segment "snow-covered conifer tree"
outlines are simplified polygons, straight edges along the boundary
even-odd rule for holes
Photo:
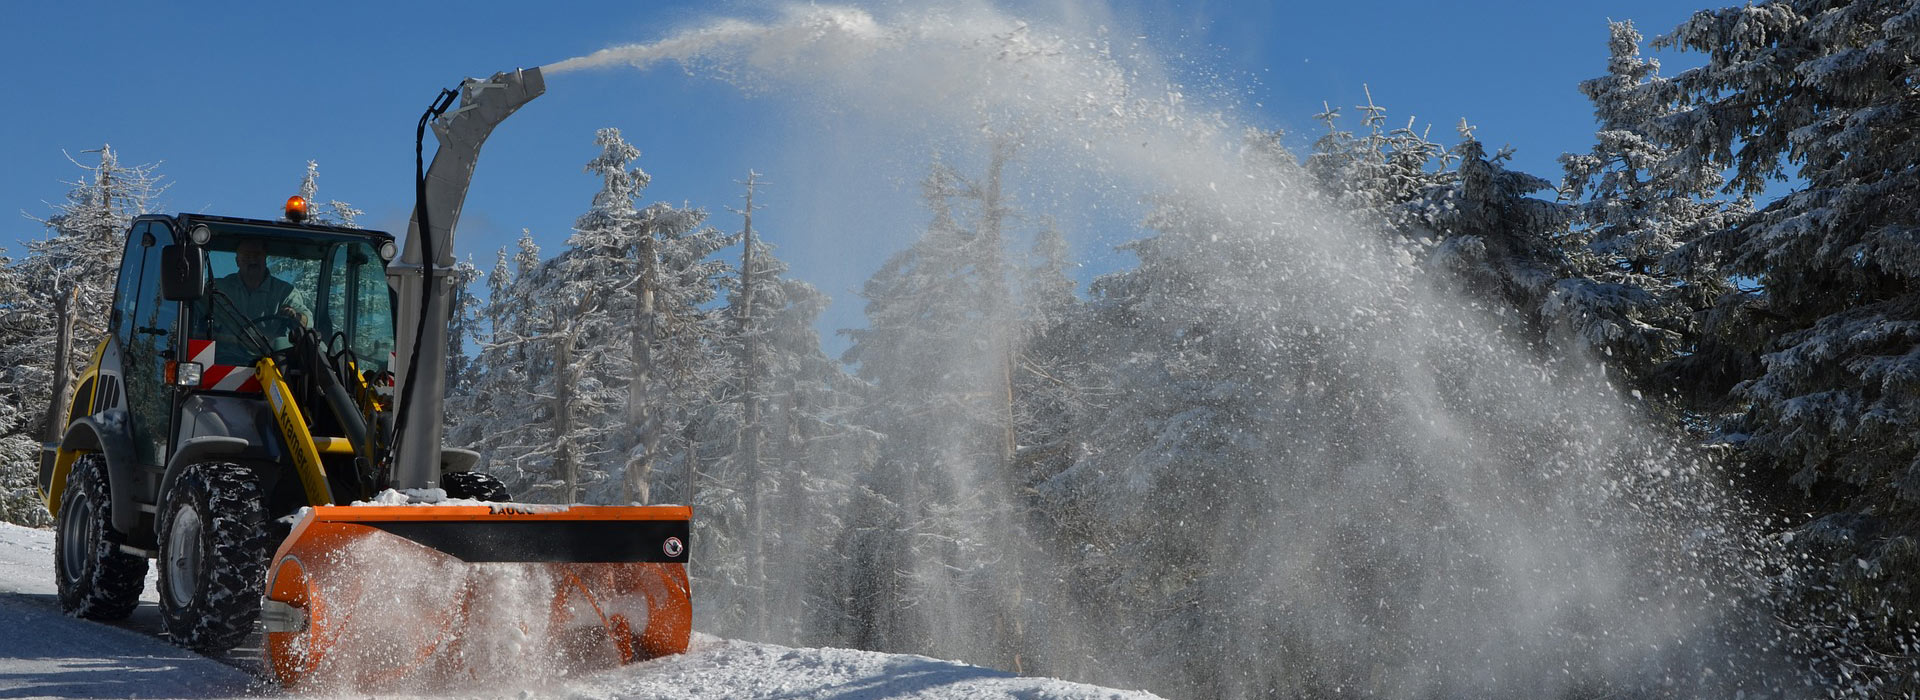
[[[1920,365],[1920,212],[1913,195],[1920,185],[1920,104],[1914,89],[1920,78],[1920,4],[1910,0],[1786,0],[1697,13],[1657,44],[1705,53],[1706,64],[1675,76],[1688,107],[1661,120],[1662,128],[1686,138],[1688,165],[1731,169],[1730,191],[1755,196],[1792,169],[1796,189],[1699,244],[1725,257],[1727,273],[1754,281],[1752,288],[1721,298],[1709,328],[1745,345],[1762,363],[1736,390],[1738,416],[1724,433],[1746,462],[1753,487],[1796,528],[1793,544],[1815,562],[1797,584],[1806,599],[1788,608],[1832,629],[1850,629],[1867,652],[1841,662],[1858,691],[1883,697],[1920,690],[1920,678],[1912,675],[1920,631],[1920,588],[1909,573],[1920,566]]]
[[[1529,342],[1543,339],[1541,311],[1555,283],[1567,276],[1558,238],[1564,231],[1570,217],[1565,205],[1526,196],[1533,192],[1552,189],[1552,184],[1538,177],[1504,167],[1512,152],[1505,149],[1489,155],[1464,118],[1459,125],[1460,142],[1451,150],[1458,166],[1447,183],[1429,188],[1416,206],[1420,216],[1416,236],[1438,239],[1429,257],[1430,264],[1450,272],[1470,297],[1513,319],[1508,328]]]
[[[446,361],[447,391],[451,400],[469,395],[473,392],[474,358],[469,355],[467,343],[478,340],[478,301],[472,291],[472,285],[480,276],[478,269],[470,259],[457,261],[449,277],[449,284],[452,291],[450,327],[448,333],[449,344]]]
[[[306,170],[297,193],[316,208],[311,212],[312,221],[316,223],[346,227],[357,227],[356,219],[365,212],[341,200],[330,200],[324,203],[325,210],[318,209],[322,204],[318,199],[318,171],[317,160],[308,160],[306,166]]]
[[[1402,234],[1417,221],[1417,210],[1409,205],[1419,201],[1427,190],[1447,180],[1445,169],[1454,158],[1441,146],[1428,140],[1424,131],[1417,131],[1411,117],[1403,127],[1387,129],[1385,109],[1374,103],[1369,89],[1367,104],[1355,107],[1361,112],[1365,134],[1357,135],[1340,127],[1340,109],[1328,106],[1315,118],[1326,125],[1327,132],[1317,139],[1304,163],[1306,171],[1340,207]],[[1253,148],[1278,149],[1279,133],[1252,139]]]
[[[711,346],[714,322],[707,306],[717,295],[715,280],[727,267],[711,257],[729,238],[702,226],[704,211],[657,203],[637,210],[634,203],[650,178],[637,167],[629,167],[640,154],[613,129],[602,129],[595,138],[602,151],[585,168],[603,179],[590,209],[579,218],[563,252],[541,263],[536,250],[523,245],[519,265],[536,264],[537,272],[517,275],[513,284],[514,314],[492,311],[494,347],[525,346],[529,378],[544,398],[543,441],[518,457],[523,463],[546,463],[559,489],[546,497],[611,502],[648,502],[654,466],[684,444],[685,426],[722,367]],[[487,363],[490,372],[504,355],[498,353]]]
[[[853,520],[843,546],[851,552],[849,566],[868,573],[848,582],[852,607],[837,629],[851,643],[864,647],[941,654],[1015,668],[1024,645],[1022,626],[1010,621],[1020,613],[1001,577],[1019,577],[1020,548],[1031,545],[1014,513],[1015,402],[1013,369],[1019,332],[1003,235],[1014,215],[998,184],[1010,150],[1003,141],[994,145],[984,178],[971,180],[938,162],[923,185],[932,220],[914,245],[892,256],[863,286],[868,328],[844,331],[854,341],[843,357],[872,388],[862,421],[883,437],[876,464],[851,504]],[[973,630],[958,637],[989,641],[984,649],[948,646],[954,625]],[[945,616],[957,603],[979,612],[961,620]]]
[[[691,501],[704,516],[697,525],[703,546],[715,554],[698,571],[701,586],[723,601],[715,625],[742,635],[790,643],[832,643],[814,630],[815,621],[839,618],[845,605],[838,596],[836,566],[818,564],[846,525],[843,516],[853,477],[861,473],[870,439],[852,424],[857,384],[823,350],[813,325],[829,300],[809,284],[784,277],[788,269],[749,218],[759,207],[749,198],[743,210],[742,263],[728,285],[718,344],[730,359],[731,375],[714,385],[705,410],[693,426],[702,457],[699,491]],[[765,183],[750,173],[749,194]]]
[[[1051,225],[1042,228],[1033,241],[1030,266],[1020,270],[1020,335],[1015,360],[1014,386],[1018,451],[1013,472],[1017,487],[1030,487],[1065,469],[1076,449],[1074,427],[1088,409],[1084,375],[1089,356],[1085,308],[1075,292],[1076,283],[1067,273],[1069,262],[1066,239]]]
[[[472,392],[455,416],[457,429],[448,431],[451,440],[477,448],[483,455],[482,469],[502,479],[517,498],[543,498],[558,492],[544,449],[549,442],[548,401],[538,398],[535,376],[544,376],[544,356],[532,350],[537,343],[533,321],[542,310],[538,294],[539,248],[528,231],[524,230],[513,256],[503,247],[487,280],[489,297],[482,311],[486,324],[473,365]]]
[[[50,230],[49,237],[27,243],[28,255],[18,263],[19,271],[29,281],[24,298],[18,300],[38,325],[38,332],[27,335],[27,341],[1,349],[16,386],[21,388],[20,406],[32,416],[14,430],[47,430],[47,418],[63,421],[75,379],[104,330],[128,227],[133,217],[147,212],[165,188],[154,164],[122,166],[111,146],[101,147],[97,166],[76,165],[88,171],[88,177],[72,183],[65,202],[56,206],[54,215],[38,220]],[[57,415],[43,415],[51,405]],[[55,436],[41,434],[42,442]]]
[[[51,518],[41,497],[37,481],[40,443],[22,428],[31,424],[31,412],[16,404],[17,396],[0,396],[0,521],[33,527],[44,527],[51,524]],[[0,381],[5,381],[8,377],[0,376]]]
[[[48,316],[45,310],[33,308],[33,296],[27,279],[11,259],[0,257],[0,350],[0,380],[0,521],[38,527],[50,524],[50,519],[36,485],[41,440],[30,430],[45,407],[27,404],[30,397],[47,395],[45,386],[24,384],[20,377],[39,375],[31,368],[44,365],[50,358],[24,356],[10,350],[30,346],[33,336],[42,332]]]
[[[638,212],[633,252],[639,264],[623,302],[631,321],[625,331],[628,367],[625,373],[627,442],[621,496],[625,502],[648,502],[653,470],[670,448],[669,443],[683,438],[698,406],[710,395],[713,385],[732,370],[714,346],[714,337],[722,331],[720,319],[708,308],[719,294],[718,281],[732,266],[712,256],[731,242],[732,238],[704,225],[705,210],[655,203]]]
[[[1567,252],[1574,276],[1556,282],[1542,308],[1548,319],[1623,374],[1631,388],[1653,392],[1656,375],[1671,384],[1677,365],[1697,366],[1701,352],[1698,313],[1731,288],[1723,276],[1704,265],[1691,265],[1675,251],[1724,226],[1742,211],[1742,205],[1714,199],[1725,180],[1716,166],[1674,158],[1677,148],[1656,132],[1656,122],[1674,111],[1678,95],[1671,81],[1658,75],[1659,62],[1640,56],[1641,36],[1630,22],[1612,22],[1608,74],[1581,83],[1581,89],[1593,103],[1600,128],[1591,152],[1561,156],[1567,174],[1561,196],[1574,204],[1575,225]],[[1660,396],[1667,405],[1678,397]]]
[[[1142,671],[1201,696],[1224,695],[1214,671],[1251,662],[1246,656],[1227,656],[1205,668],[1173,661],[1161,648],[1197,626],[1250,624],[1211,617],[1229,607],[1212,598],[1240,586],[1238,573],[1217,571],[1208,551],[1194,542],[1234,542],[1258,532],[1265,517],[1295,509],[1283,508],[1254,467],[1291,450],[1339,450],[1354,436],[1282,430],[1273,425],[1317,397],[1341,394],[1327,379],[1340,375],[1321,365],[1336,334],[1303,328],[1271,309],[1289,305],[1275,296],[1264,262],[1279,251],[1217,232],[1231,229],[1206,205],[1206,195],[1174,191],[1160,197],[1146,222],[1151,234],[1122,246],[1139,257],[1139,266],[1095,279],[1084,320],[1053,332],[1072,340],[1063,350],[1079,359],[1071,392],[1055,392],[1074,417],[1061,467],[1036,486],[1052,528],[1048,538],[1070,545],[1058,553],[1066,565],[1064,594],[1075,608],[1110,611],[1105,627],[1133,630],[1122,639],[1054,638],[1057,657],[1138,658]],[[1323,475],[1299,473],[1284,478],[1309,481]],[[1271,167],[1291,170],[1291,161],[1270,160]],[[1363,411],[1365,405],[1343,406],[1332,410]]]

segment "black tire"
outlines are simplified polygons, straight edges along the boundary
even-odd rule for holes
[[[259,615],[269,560],[276,545],[259,485],[249,468],[227,463],[202,463],[188,467],[177,476],[164,501],[160,517],[160,557],[158,586],[161,612],[168,633],[176,644],[201,652],[227,651],[246,639]]]
[[[489,474],[471,471],[443,473],[441,477],[441,486],[449,498],[497,502],[511,501],[510,495],[502,482]]]
[[[58,595],[63,610],[69,615],[94,620],[117,620],[127,618],[138,605],[147,570],[147,558],[121,551],[112,527],[112,506],[107,465],[104,457],[97,453],[81,455],[72,466],[62,496],[55,534],[55,567]]]

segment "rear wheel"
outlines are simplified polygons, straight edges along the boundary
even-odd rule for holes
[[[229,463],[203,463],[190,466],[176,477],[161,512],[159,589],[160,607],[168,633],[177,644],[202,652],[229,650],[248,637],[259,614],[262,589],[274,541],[260,487],[249,469]]]
[[[503,483],[491,475],[479,472],[449,472],[441,475],[441,486],[450,498],[497,502],[503,502],[511,500],[509,494]]]
[[[63,611],[85,619],[114,620],[126,618],[137,606],[147,570],[147,558],[121,551],[118,543],[108,538],[112,530],[112,509],[106,460],[97,453],[84,454],[73,464],[62,496],[55,538],[55,566],[58,595]]]

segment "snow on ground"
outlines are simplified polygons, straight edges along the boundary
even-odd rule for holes
[[[254,681],[250,674],[225,663],[189,652],[156,637],[161,625],[151,569],[140,609],[127,622],[108,625],[67,617],[61,613],[53,577],[53,533],[0,522],[0,697],[235,697],[245,695]]]
[[[1046,679],[1017,677],[1009,673],[925,657],[836,649],[799,649],[697,636],[690,653],[579,677],[542,681],[533,687],[494,687],[436,690],[436,697],[603,698],[822,700],[925,700],[1015,698],[1022,700],[1152,700],[1153,695]],[[52,574],[52,532],[0,523],[0,698],[45,697],[132,697],[225,698],[276,694],[244,669],[256,650],[244,649],[220,661],[194,654],[162,640],[151,571],[141,607],[126,623],[102,624],[66,617],[60,612]]]
[[[975,698],[1018,698],[1024,700],[1146,700],[1157,697],[1144,692],[1115,690],[1056,680],[1017,677],[1009,673],[925,657],[826,648],[800,649],[727,640],[697,635],[691,652],[571,682],[567,696],[582,698],[657,698],[661,700],[693,700],[703,698],[756,698],[790,700],[863,700]]]

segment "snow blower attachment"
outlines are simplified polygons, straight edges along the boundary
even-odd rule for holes
[[[689,513],[686,507],[556,507],[494,504],[447,506],[324,506],[303,515],[277,555],[262,615],[271,670],[286,687],[302,687],[312,677],[324,684],[377,689],[407,678],[432,683],[478,679],[525,669],[546,673],[595,669],[685,651],[690,636],[691,614],[684,564]]]
[[[267,668],[286,686],[377,687],[403,680],[483,679],[509,668],[583,670],[685,651],[692,627],[687,572],[690,509],[679,506],[554,506],[511,503],[499,481],[471,470],[479,454],[442,446],[453,232],[481,145],[495,126],[545,89],[538,69],[464,81],[458,92],[444,91],[419,121],[416,151],[416,209],[403,247],[386,233],[309,222],[306,201],[290,199],[285,220],[270,221],[192,214],[139,216],[129,230],[108,334],[68,401],[55,399],[48,424],[66,428],[43,452],[39,484],[57,521],[55,568],[63,608],[94,620],[124,617],[136,606],[148,559],[159,559],[160,614],[173,641],[200,651],[230,650],[264,623]],[[429,169],[419,159],[429,125],[440,143]]]

